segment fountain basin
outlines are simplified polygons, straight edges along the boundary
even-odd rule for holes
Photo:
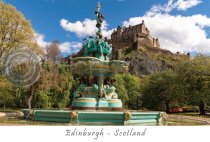
[[[74,108],[78,109],[77,108],[83,109],[88,108],[86,109],[95,108],[97,105],[97,100],[94,98],[78,98],[74,100],[73,101],[72,106],[73,104]]]
[[[108,106],[111,108],[122,108],[122,101],[119,99],[108,99],[107,102],[108,102]]]
[[[98,101],[98,105],[97,105],[99,109],[104,109],[108,107],[109,107],[108,102],[105,100],[101,99]]]
[[[110,124],[134,124],[151,122],[154,123],[159,123],[162,119],[162,113],[160,112],[136,112],[120,111],[116,112],[102,111],[88,111],[76,110],[72,111],[68,110],[43,110],[33,109],[35,110],[31,111],[28,109],[23,109],[24,117],[27,119],[32,119],[35,121],[57,122],[66,123],[81,124],[85,123],[92,124],[99,123],[103,125]]]
[[[72,105],[74,110],[77,109],[87,110],[91,109],[98,110],[120,110],[124,109],[122,107],[122,103],[120,99],[99,99],[99,100],[95,98],[78,98],[73,100]]]

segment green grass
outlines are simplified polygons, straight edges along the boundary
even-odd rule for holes
[[[0,108],[0,112],[15,112],[23,110],[20,108],[9,108],[3,109],[5,108]]]

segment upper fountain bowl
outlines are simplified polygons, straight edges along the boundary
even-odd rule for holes
[[[101,61],[100,59],[93,57],[77,57],[72,60],[73,72],[73,73],[77,74],[81,76],[85,75],[90,76],[104,76],[109,77],[115,74],[122,73],[127,73],[128,71],[128,69],[129,63],[123,61],[117,60],[112,60],[108,62],[104,61]]]

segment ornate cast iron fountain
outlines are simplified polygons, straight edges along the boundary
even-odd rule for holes
[[[73,109],[122,109],[122,103],[117,94],[113,85],[114,81],[111,77],[115,74],[120,73],[126,73],[128,70],[128,63],[123,61],[115,60],[111,60],[112,48],[107,41],[103,39],[102,32],[102,26],[104,18],[100,11],[100,3],[98,3],[97,8],[95,13],[97,22],[96,26],[98,29],[95,38],[90,36],[86,41],[84,48],[84,57],[77,57],[72,60],[73,73],[77,74],[77,75],[81,76],[80,80],[80,84],[76,91],[74,92],[73,101],[72,105]]]

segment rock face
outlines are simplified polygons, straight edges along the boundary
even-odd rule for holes
[[[188,57],[181,55],[173,54],[170,52],[166,52],[161,50],[156,52],[155,50],[155,52],[149,48],[134,48],[130,47],[130,48],[119,49],[115,51],[114,55],[114,59],[125,60],[125,61],[130,63],[129,72],[132,74],[139,76],[139,77],[168,69],[174,69],[175,65],[182,60],[182,59]]]
[[[129,55],[126,57],[126,60],[130,62],[130,67],[129,69],[131,74],[134,74],[139,76],[143,75],[147,75],[155,72],[160,71],[160,69],[156,62],[156,60],[152,59],[149,55],[144,53],[139,50],[138,50],[134,52],[133,52]]]

